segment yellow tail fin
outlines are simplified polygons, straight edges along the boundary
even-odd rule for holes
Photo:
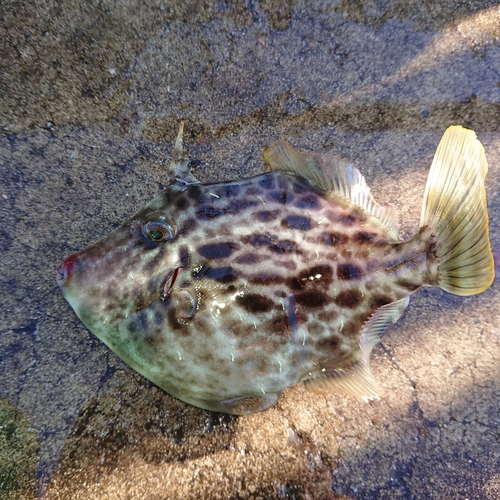
[[[482,292],[490,286],[494,278],[494,266],[488,232],[488,217],[484,181],[488,168],[484,149],[473,131],[457,126],[452,126],[447,129],[437,149],[429,174],[426,187],[420,223],[421,227],[430,227],[436,240],[436,254],[439,260],[439,284],[444,290],[458,295],[467,296]]]

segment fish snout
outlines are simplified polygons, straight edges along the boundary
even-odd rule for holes
[[[75,253],[68,257],[63,262],[57,270],[56,277],[56,281],[59,287],[63,288],[68,285],[71,279],[75,272],[75,268],[81,267],[81,263],[79,260],[79,253]]]

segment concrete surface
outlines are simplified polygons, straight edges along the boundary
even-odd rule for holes
[[[177,2],[47,2],[6,1],[0,5],[0,252],[0,497],[10,499],[377,499],[500,499],[500,279],[483,295],[459,299],[435,288],[418,291],[401,321],[384,335],[373,356],[374,371],[386,393],[385,399],[365,404],[346,397],[310,395],[300,386],[287,390],[277,406],[263,413],[239,418],[196,409],[170,397],[125,366],[80,323],[57,290],[54,273],[62,258],[100,239],[161,190],[179,120],[185,120],[193,171],[204,182],[262,173],[261,147],[282,136],[302,149],[337,152],[358,164],[379,201],[398,207],[404,237],[416,231],[426,177],[438,141],[449,124],[473,127],[484,145],[491,168],[487,180],[491,238],[498,273],[500,256],[500,11],[497,2],[339,1],[335,2],[263,1]]]

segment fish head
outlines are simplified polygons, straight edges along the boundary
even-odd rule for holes
[[[150,202],[140,211],[102,240],[87,249],[73,254],[65,259],[57,271],[56,280],[65,298],[80,318],[92,332],[107,343],[110,335],[117,335],[118,330],[125,321],[130,322],[140,311],[153,307],[157,303],[163,303],[170,294],[180,271],[188,265],[182,258],[182,253],[179,249],[180,228],[187,217],[184,207],[185,193],[174,185],[170,187]]]

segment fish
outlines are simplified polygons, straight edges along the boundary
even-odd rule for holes
[[[418,234],[406,241],[399,240],[396,211],[376,203],[363,176],[351,163],[333,154],[301,152],[282,139],[265,148],[263,156],[270,170],[257,176],[228,182],[203,184],[190,172],[181,123],[167,175],[168,187],[99,243],[65,258],[55,276],[63,295],[82,322],[124,362],[169,394],[189,404],[213,411],[245,416],[274,406],[283,390],[301,382],[309,392],[338,392],[368,400],[380,397],[381,390],[370,368],[370,354],[384,330],[402,316],[411,295],[424,286],[435,286],[456,295],[467,296],[484,292],[494,280],[494,264],[489,240],[485,182],[488,167],[483,147],[473,131],[454,125],[445,131],[433,159],[426,186]]]

